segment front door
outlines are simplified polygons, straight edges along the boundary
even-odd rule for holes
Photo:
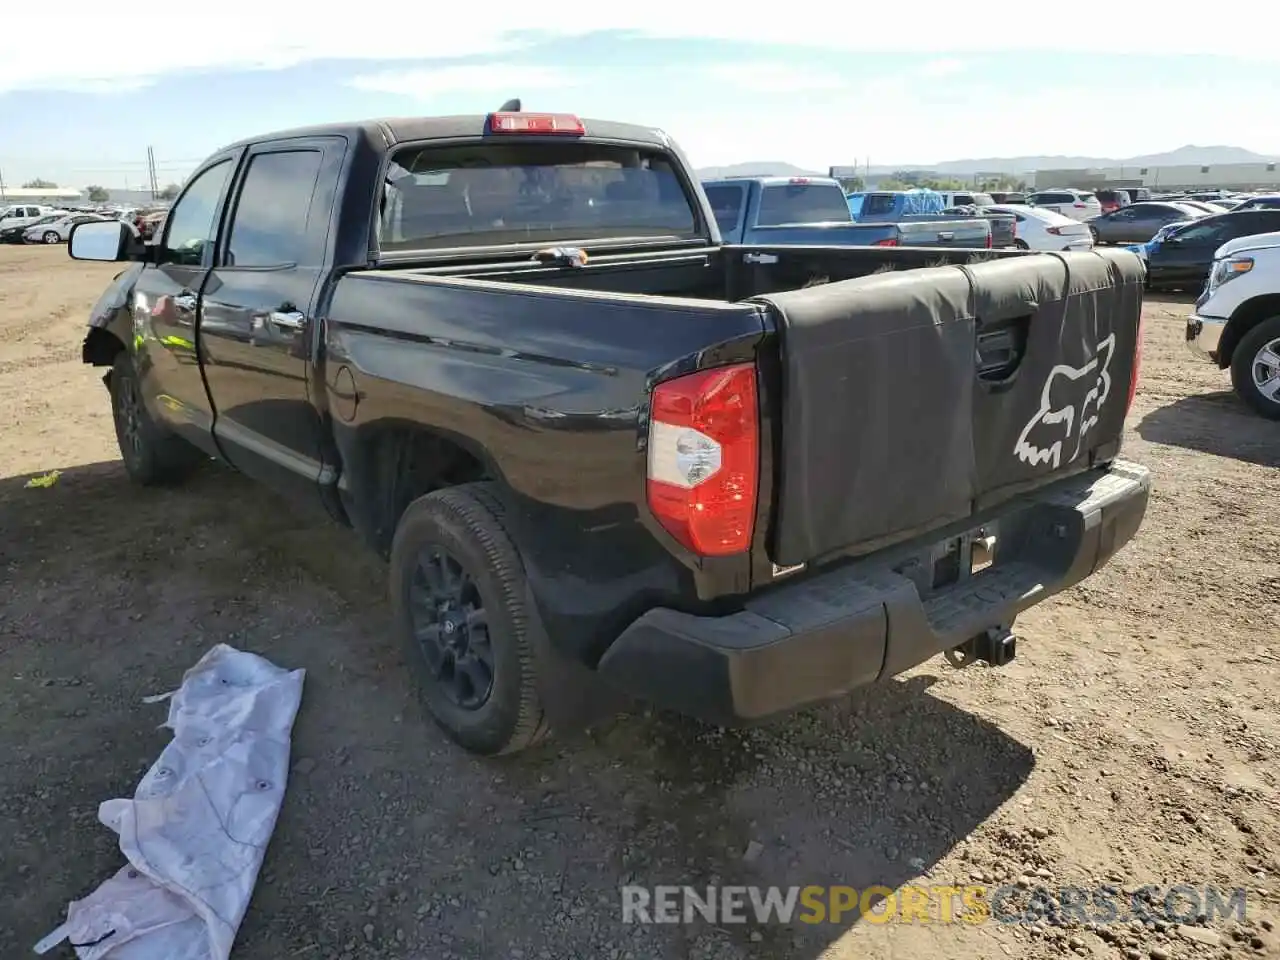
[[[163,237],[136,282],[132,307],[134,363],[151,416],[211,455],[217,455],[211,431],[212,414],[198,364],[195,343],[199,291],[212,265],[218,218],[235,165],[235,153],[216,159],[195,174],[172,207]]]
[[[314,304],[324,271],[330,218],[345,142],[331,137],[278,141],[250,149],[213,270],[203,288],[198,342],[214,413],[213,432],[224,455],[237,468],[301,504],[322,507],[318,488],[325,462],[320,418],[308,380],[315,348]]]

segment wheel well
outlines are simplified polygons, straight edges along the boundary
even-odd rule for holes
[[[1254,327],[1268,318],[1280,315],[1280,294],[1268,294],[1253,298],[1240,305],[1233,313],[1223,333],[1218,352],[1218,363],[1224,369],[1231,365],[1235,347]]]
[[[458,442],[429,428],[413,425],[380,427],[361,438],[358,459],[362,467],[364,493],[358,506],[368,536],[376,550],[385,557],[390,555],[391,543],[400,518],[411,502],[432,491],[475,481],[492,478],[493,473],[481,458]]]
[[[126,348],[122,341],[111,332],[104,328],[95,327],[90,329],[84,341],[82,349],[82,358],[85,363],[95,366],[112,366],[118,353]]]

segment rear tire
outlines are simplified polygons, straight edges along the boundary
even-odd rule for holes
[[[455,742],[472,753],[487,756],[517,753],[543,740],[550,731],[537,689],[531,619],[526,607],[527,587],[523,563],[503,524],[501,507],[490,482],[478,482],[436,491],[413,501],[399,520],[391,549],[390,594],[394,624],[416,678],[421,703],[433,721]]]
[[[1261,390],[1260,381],[1269,371],[1272,378],[1280,377],[1280,315],[1260,322],[1244,336],[1234,349],[1231,366],[1232,383],[1237,395],[1260,415],[1268,420],[1280,420],[1280,393],[1270,397]]]
[[[109,386],[117,440],[126,471],[132,481],[141,486],[153,486],[175,484],[186,478],[199,464],[203,458],[201,452],[154,421],[146,409],[132,358],[127,350],[121,350],[114,360]]]
[[[43,234],[42,240],[46,244],[56,244],[62,241],[58,233],[53,231],[48,231]]]
[[[1015,239],[1014,244],[1015,249],[1021,250],[1025,251],[1030,249],[1029,245],[1023,240],[1019,239]]]

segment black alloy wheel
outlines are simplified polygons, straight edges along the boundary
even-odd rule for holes
[[[420,551],[409,589],[410,614],[415,638],[441,693],[456,706],[465,710],[477,710],[487,702],[492,691],[495,668],[488,619],[477,584],[458,559],[438,544],[428,544]]]

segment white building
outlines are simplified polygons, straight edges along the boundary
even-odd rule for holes
[[[84,201],[84,191],[70,188],[51,187],[47,188],[11,188],[6,186],[0,189],[0,204],[5,206],[17,203],[23,203],[56,205],[60,203],[80,201]]]
[[[1040,189],[1071,186],[1097,189],[1109,186],[1142,186],[1162,190],[1219,188],[1245,190],[1259,189],[1280,191],[1280,168],[1273,162],[1199,166],[1127,167],[1039,170],[1034,174],[1035,188]]]

